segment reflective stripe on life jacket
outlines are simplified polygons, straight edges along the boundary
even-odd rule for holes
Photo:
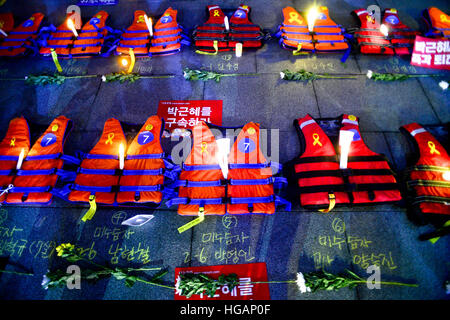
[[[73,33],[68,26],[68,19],[75,13],[68,13],[65,20],[61,25],[57,27],[55,31],[51,32],[49,38],[45,40],[45,44],[40,49],[40,54],[48,57],[51,53],[52,48],[59,56],[64,57],[68,57],[70,54],[70,50],[74,42],[75,37]]]
[[[346,169],[340,169],[340,160],[330,139],[315,120],[308,114],[303,118],[295,120],[295,126],[303,135],[305,143],[301,156],[295,160],[294,170],[298,179],[298,190],[300,194],[300,204],[304,207],[311,209],[320,209],[324,212],[330,211],[335,205],[356,204],[376,204],[384,202],[393,202],[401,200],[401,197],[394,173],[385,157],[370,150],[362,140],[357,117],[350,115],[343,115],[340,119],[340,131],[352,131],[354,135],[348,156],[348,164]]]
[[[116,50],[118,53],[129,55],[129,49],[132,48],[136,56],[148,55],[149,49],[150,40],[150,36],[149,32],[144,16],[146,15],[145,11],[141,10],[136,10],[134,13],[134,19],[132,25],[128,28],[122,33],[121,38]]]
[[[293,7],[287,7],[283,9],[283,22],[279,28],[280,44],[285,48],[292,49],[299,53],[300,50],[326,52],[327,51],[340,51],[347,50],[349,47],[345,39],[343,29],[332,20],[329,16],[328,8],[324,6],[318,7],[318,16],[315,21],[313,31],[309,32],[307,20],[302,17]]]
[[[179,191],[178,197],[168,201],[167,206],[178,205],[178,214],[183,215],[197,215],[200,211],[206,215],[224,215],[225,213],[236,214],[259,213],[274,214],[276,205],[281,204],[286,205],[286,210],[290,210],[290,203],[274,195],[274,185],[286,183],[286,179],[273,177],[272,166],[265,158],[260,150],[259,125],[255,123],[248,123],[242,129],[232,147],[227,159],[228,165],[219,162],[217,156],[226,150],[220,150],[215,138],[207,124],[202,122],[193,128],[193,145],[190,153],[185,161],[178,181]],[[224,176],[223,167],[227,168],[227,177]]]
[[[154,29],[154,33],[153,37],[151,41],[150,54],[153,55],[166,55],[176,53],[181,50],[182,30],[181,26],[177,22],[177,11],[169,7],[160,18],[155,25]]]
[[[8,33],[8,37],[4,38],[0,45],[0,56],[7,56],[12,57],[25,54],[29,48],[33,45],[32,41],[37,38],[39,28],[44,17],[43,13],[35,13],[28,19]]]
[[[109,119],[105,122],[103,132],[99,141],[89,153],[85,155],[77,174],[74,184],[69,187],[70,191],[68,201],[89,202],[89,197],[94,194],[96,203],[108,204],[141,203],[160,203],[163,197],[162,191],[165,176],[169,176],[166,172],[171,164],[164,160],[164,154],[159,140],[163,130],[163,122],[158,116],[151,116],[128,147],[125,135],[119,121],[113,118]],[[122,171],[120,168],[119,150],[122,144],[124,152],[124,166]]]
[[[220,51],[225,51],[236,50],[236,44],[241,43],[244,48],[248,48],[257,49],[262,47],[263,34],[261,28],[257,25],[251,22],[249,15],[251,7],[244,5],[240,5],[230,18],[228,24],[229,30],[226,29],[225,20],[226,16],[218,5],[207,6],[209,16],[208,20],[202,25],[197,27],[194,32],[194,39],[196,48],[200,51],[216,53]]]
[[[106,28],[106,21],[108,17],[108,13],[104,11],[100,11],[96,14],[84,25],[79,33],[79,35],[73,43],[73,46],[70,51],[70,54],[75,57],[91,56],[100,54],[105,37],[108,33],[108,30]]]
[[[388,35],[383,34],[380,30],[381,25],[376,20],[366,9],[362,9],[354,10],[353,13],[356,14],[360,22],[360,29],[354,33],[359,45],[361,53],[366,54],[406,55],[410,54],[414,43],[415,37],[419,32],[413,30],[401,22],[396,9],[392,8],[384,10],[383,18],[381,23],[385,25],[388,29]]]
[[[434,136],[417,123],[412,123],[402,127],[414,140],[418,149],[418,159],[414,166],[407,170],[408,174],[407,189],[412,199],[411,202],[412,207],[418,208],[422,213],[429,214],[450,214],[450,158],[447,152]]]
[[[55,119],[27,153],[22,165],[20,169],[15,172],[15,176],[12,182],[13,188],[8,191],[5,203],[10,204],[49,204],[52,199],[52,195],[51,191],[56,184],[58,179],[59,171],[63,168],[64,162],[63,148],[68,134],[72,126],[72,121],[64,116],[60,116]],[[21,120],[19,124],[22,135],[21,139],[24,139],[28,128],[26,121]]]
[[[435,7],[431,7],[425,10],[424,10],[422,14],[422,18],[425,22],[428,30],[426,31],[425,36],[429,37],[446,38],[450,38],[450,16],[442,11]]]

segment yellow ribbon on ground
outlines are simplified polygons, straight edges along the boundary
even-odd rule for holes
[[[178,228],[178,232],[181,233],[187,230],[204,221],[204,208],[200,206],[198,216],[197,218],[182,226]]]
[[[194,51],[199,54],[208,55],[217,55],[218,51],[218,41],[216,40],[214,40],[213,45],[213,49],[214,47],[215,51],[214,53],[202,51],[200,50],[199,50]]]
[[[58,71],[59,72],[61,73],[62,72],[62,68],[58,60],[58,58],[57,54],[53,48],[52,47],[51,52],[52,59]]]
[[[326,209],[319,209],[320,212],[327,213],[331,211],[335,206],[336,202],[334,193],[329,193],[329,207]]]
[[[85,222],[88,220],[91,220],[94,215],[95,215],[97,207],[95,199],[95,195],[90,195],[89,197],[89,201],[90,207],[89,209],[82,218],[82,221]]]

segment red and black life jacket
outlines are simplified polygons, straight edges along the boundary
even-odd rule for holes
[[[294,160],[294,168],[296,176],[301,207],[328,212],[336,206],[342,205],[365,204],[378,204],[388,202],[396,202],[401,200],[401,196],[395,176],[385,156],[371,151],[362,140],[357,117],[345,114],[337,119],[341,131],[352,131],[354,135],[348,156],[348,164],[346,169],[340,169],[340,160],[333,144],[317,122],[309,115],[295,120],[294,124],[304,140],[303,150],[300,156]]]
[[[179,179],[176,184],[179,188],[178,198],[171,199],[166,203],[168,207],[178,204],[178,215],[199,215],[200,212],[206,215],[243,214],[254,213],[273,214],[277,205],[282,204],[286,206],[286,210],[290,210],[290,203],[275,195],[274,186],[278,188],[288,181],[284,178],[272,176],[278,172],[280,165],[267,161],[260,149],[260,130],[258,124],[251,122],[243,126],[231,148],[228,158],[228,172],[226,180],[216,155],[219,151],[216,139],[209,126],[203,121],[193,128],[193,144],[190,152],[183,164]],[[276,168],[276,172],[272,174],[272,168]]]
[[[73,42],[71,46],[70,53],[71,57],[86,57],[98,55],[101,53],[102,48],[105,38],[108,33],[108,29],[106,26],[106,21],[109,16],[107,12],[103,11],[99,11],[86,23],[78,33],[80,35]]]
[[[308,51],[327,52],[348,50],[349,46],[345,39],[343,28],[334,22],[330,17],[327,7],[322,6],[318,8],[318,16],[315,21],[313,31],[309,32],[307,20],[302,17],[293,7],[287,7],[283,9],[283,15],[284,19],[277,34],[280,38],[279,44],[284,48],[294,50],[294,55],[303,50]]]
[[[12,14],[13,13],[0,13],[0,29],[4,31],[5,33],[9,34],[9,32],[13,30],[14,26],[14,18]],[[1,39],[5,38],[5,34],[4,36],[1,32],[0,35],[0,39]]]
[[[71,48],[75,39],[74,34],[68,26],[68,21],[74,13],[68,13],[63,23],[54,30],[45,41],[45,44],[42,45],[40,49],[40,54],[46,56],[51,56],[51,48],[56,52],[58,56],[63,57],[69,57]]]
[[[411,123],[400,128],[408,133],[408,135],[414,139],[416,148],[415,152],[417,161],[413,166],[407,169],[407,190],[409,194],[411,207],[423,214],[431,214],[450,215],[450,159],[449,155],[445,149],[432,134],[420,125],[416,123]]]
[[[128,144],[120,122],[113,118],[108,119],[105,123],[102,135],[97,143],[89,153],[84,155],[75,180],[74,184],[68,186],[69,192],[67,200],[77,202],[88,202],[93,200],[97,203],[109,205],[114,205],[155,203],[159,204],[163,198],[163,185],[166,177],[172,178],[170,172],[175,166],[165,160],[165,155],[161,146],[160,140],[164,127],[164,122],[157,115],[148,118],[132,142]],[[120,145],[124,148],[124,166],[121,171],[119,155]]]
[[[392,8],[390,9],[386,9],[385,8],[381,24],[377,22],[375,18],[365,9],[354,10],[353,12],[358,18],[360,22],[360,29],[354,33],[358,43],[361,53],[366,54],[406,55],[411,54],[411,50],[414,44],[415,36],[420,33],[411,29],[401,22],[396,9]],[[382,23],[388,27],[388,34],[386,35],[379,31]]]
[[[6,196],[4,194],[3,201],[7,204],[47,204],[51,203],[52,197],[52,191],[56,184],[59,176],[63,174],[63,166],[66,158],[63,152],[64,144],[72,126],[72,121],[64,116],[58,116],[50,125],[47,129],[29,150],[30,140],[28,124],[24,118],[17,118],[12,120],[5,138],[1,143],[0,150],[1,184],[8,189]],[[17,170],[16,166],[20,153],[23,148],[25,155],[22,166]]]
[[[257,49],[262,47],[263,43],[263,34],[260,27],[251,22],[249,17],[250,7],[245,5],[240,5],[230,18],[229,23],[229,30],[226,30],[225,21],[225,15],[218,5],[209,5],[207,8],[209,15],[208,20],[202,25],[196,28],[193,36],[198,53],[209,53],[216,54],[220,51],[232,51],[236,49],[236,44],[241,43],[244,49]]]
[[[425,35],[426,37],[443,38],[450,39],[450,16],[442,11],[435,7],[430,7],[422,12],[422,19],[426,22],[427,28]]]
[[[150,43],[150,36],[148,28],[144,18],[146,14],[144,10],[136,10],[134,13],[134,19],[132,25],[126,29],[124,33],[122,33],[121,38],[118,45],[116,49],[117,53],[129,55],[129,49],[132,48],[136,56],[148,56],[149,49]]]
[[[35,47],[34,41],[38,36],[38,32],[42,21],[45,16],[41,13],[34,13],[31,17],[8,33],[8,36],[4,38],[0,45],[0,56],[14,57],[25,54]]]

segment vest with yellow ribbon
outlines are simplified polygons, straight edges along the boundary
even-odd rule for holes
[[[322,119],[318,122],[309,115],[295,120],[295,125],[299,133],[302,148],[300,156],[293,161],[294,174],[301,206],[306,208],[323,212],[330,212],[335,206],[361,204],[376,204],[388,202],[397,202],[401,200],[401,196],[395,176],[385,156],[371,151],[362,140],[357,117],[345,114],[335,119]],[[350,141],[349,153],[337,152],[331,139],[339,136],[343,132],[350,132],[353,137]],[[328,136],[319,124],[327,124],[327,129],[331,129]],[[341,162],[344,156],[345,162]],[[347,164],[342,167],[343,163]]]

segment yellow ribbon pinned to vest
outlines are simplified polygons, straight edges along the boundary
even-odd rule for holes
[[[13,147],[15,146],[15,139],[16,141],[15,137],[13,137],[10,142],[10,146]]]
[[[428,145],[430,149],[430,154],[434,154],[437,153],[435,154],[440,155],[440,153],[436,148],[435,144],[431,141],[428,141]]]
[[[208,55],[217,55],[218,51],[218,41],[216,40],[214,40],[213,45],[213,47],[215,51],[214,53],[202,51],[200,50],[196,50],[195,52],[199,54]]]
[[[90,195],[89,198],[89,203],[90,207],[89,209],[82,218],[81,220],[84,222],[88,221],[86,220],[91,220],[94,215],[95,215],[97,207],[95,199],[95,195]]]
[[[61,73],[62,72],[62,68],[58,60],[58,58],[57,54],[53,48],[52,47],[51,52],[52,59],[58,71],[59,72]]]
[[[321,148],[323,146],[319,139],[320,139],[320,138],[319,134],[315,133],[312,136],[314,140],[313,145],[314,147],[317,143]]]
[[[299,17],[300,17],[298,13],[296,12],[291,12],[289,13],[289,17],[288,21],[289,23],[296,22],[299,24],[301,24],[304,22],[300,19],[299,21]]]
[[[182,233],[187,230],[204,221],[204,207],[199,207],[198,217],[197,218],[182,226],[178,228],[178,232],[181,233]]]
[[[204,152],[208,154],[207,148],[208,144],[206,142],[202,142],[201,147],[201,153],[203,154]]]
[[[113,139],[115,135],[115,134],[111,132],[111,133],[108,134],[108,137],[105,143],[106,144],[111,144],[112,146],[113,142]]]

